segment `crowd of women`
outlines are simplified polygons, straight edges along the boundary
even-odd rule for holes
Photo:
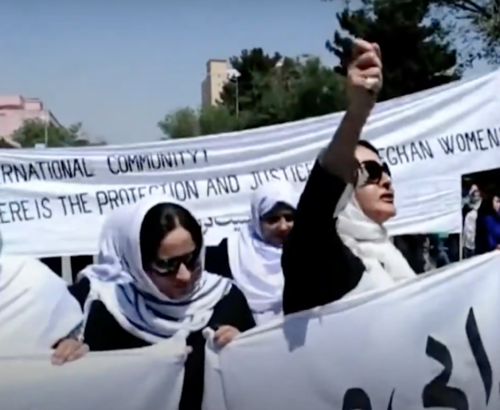
[[[463,224],[463,254],[465,258],[486,253],[496,249],[500,249],[500,190],[497,184],[480,189],[474,183],[470,188],[462,210],[464,223]]]
[[[78,359],[90,351],[105,351],[145,347],[168,339],[181,330],[187,333],[188,351],[180,409],[201,409],[203,392],[204,346],[203,330],[213,328],[215,345],[222,349],[242,332],[282,316],[334,302],[340,299],[376,289],[387,288],[414,277],[415,273],[388,236],[383,224],[395,215],[394,196],[390,170],[370,143],[360,140],[362,130],[376,101],[382,82],[381,54],[377,45],[357,39],[353,45],[352,59],[348,62],[347,89],[350,105],[333,138],[317,159],[300,199],[294,188],[283,181],[265,185],[255,192],[251,200],[251,222],[239,232],[225,239],[217,247],[204,247],[202,227],[188,208],[170,198],[154,196],[118,210],[109,215],[102,229],[97,263],[89,266],[79,273],[77,282],[69,287],[40,262],[25,258],[11,258],[15,261],[2,260],[0,279],[0,321],[13,324],[10,334],[16,335],[16,326],[23,329],[27,347],[54,347],[53,362],[59,364]],[[27,305],[14,307],[10,317],[2,316],[2,309],[28,292],[33,295]],[[23,309],[24,322],[16,323],[18,309]],[[13,337],[9,343],[16,344],[18,339]]]

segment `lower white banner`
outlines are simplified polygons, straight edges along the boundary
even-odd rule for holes
[[[408,410],[419,409],[496,410],[500,408],[500,329],[498,315],[500,308],[500,252],[495,252],[453,265],[387,291],[363,295],[295,315],[249,332],[218,353],[207,344],[204,410],[333,410]]]
[[[32,355],[8,354],[2,353],[0,357],[0,410],[102,410],[106,409],[129,410],[178,410],[184,377],[185,345],[173,341],[161,343],[152,347],[132,350],[88,354],[85,358],[57,367],[52,365],[48,354]]]

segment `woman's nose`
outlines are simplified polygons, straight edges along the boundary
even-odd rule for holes
[[[192,275],[190,270],[186,268],[187,267],[183,264],[181,264],[176,275],[176,280],[184,282],[189,282],[191,279],[191,275]]]
[[[385,188],[388,189],[392,188],[391,187],[392,182],[391,178],[388,174],[384,172],[382,175],[380,182],[380,185]]]

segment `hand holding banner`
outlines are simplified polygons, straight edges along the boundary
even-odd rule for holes
[[[300,410],[401,410],[429,408],[472,410],[500,409],[499,381],[500,377],[500,333],[497,314],[500,308],[500,252],[494,252],[457,264],[389,290],[361,295],[310,311],[303,312],[249,332],[219,352],[207,353],[205,410],[274,410],[279,409]]]
[[[178,410],[183,383],[186,346],[175,339],[148,348],[100,353],[92,353],[80,360],[61,366],[51,366],[49,354],[28,355],[4,354],[0,355],[0,408],[7,410],[76,410],[103,409],[136,410],[143,409],[166,410]]]

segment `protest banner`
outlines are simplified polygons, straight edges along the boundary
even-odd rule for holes
[[[149,195],[169,195],[186,204],[204,223],[209,241],[217,241],[230,227],[219,228],[215,218],[235,216],[240,220],[249,213],[249,195],[260,186],[272,180],[288,180],[300,191],[303,187],[319,150],[330,140],[342,116],[338,113],[308,120],[252,130],[184,140],[102,147],[7,150],[0,151],[0,223],[5,243],[3,252],[40,257],[97,253],[97,240],[104,216],[115,209]],[[500,110],[500,71],[476,79],[463,81],[378,104],[362,136],[373,142],[390,166],[393,174],[399,213],[393,223],[394,235],[427,232],[460,232],[458,205],[452,209],[440,205],[444,195],[447,202],[451,202],[451,191],[460,190],[460,175],[500,166],[500,121],[497,114]],[[437,185],[424,181],[433,178],[442,178]],[[42,240],[32,232],[44,232]],[[405,203],[397,197],[412,198]],[[414,221],[426,220],[425,226]]]
[[[147,348],[99,353],[91,353],[79,360],[60,366],[51,365],[49,354],[19,354],[2,352],[0,358],[0,408],[7,410],[70,410],[109,409],[132,410],[144,409],[167,410],[178,410],[184,377],[185,345],[177,342],[168,341]]]
[[[250,331],[220,351],[215,350],[212,343],[207,343],[204,410],[274,410],[278,409],[301,410],[305,409],[324,410],[403,410],[429,408],[471,410],[499,409],[500,403],[500,346],[498,342],[500,335],[497,313],[500,308],[500,252],[495,252],[452,265],[386,291],[376,291],[296,314]]]

